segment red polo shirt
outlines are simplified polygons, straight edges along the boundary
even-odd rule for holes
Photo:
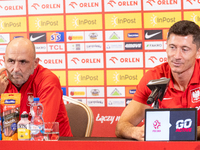
[[[52,73],[49,69],[45,68],[40,65],[38,65],[34,72],[25,83],[24,83],[19,91],[17,89],[10,81],[5,92],[6,93],[21,93],[20,114],[24,111],[28,112],[29,114],[30,110],[30,104],[27,99],[28,99],[28,97],[27,93],[33,93],[34,98],[35,97],[39,97],[40,101],[43,105],[44,109],[43,116],[44,122],[59,122],[59,128],[60,136],[73,136],[71,132],[71,128],[70,127],[66,109],[62,98],[62,93],[61,86],[59,80],[56,75]],[[30,116],[29,119],[31,119]]]
[[[200,64],[200,59],[197,59],[195,64],[195,68],[191,79],[186,90],[184,92],[178,90],[174,88],[173,82],[171,79],[168,88],[163,98],[162,102],[159,103],[160,108],[197,108],[198,112],[198,120],[200,119],[200,110],[199,112],[200,106],[200,76],[199,72]],[[147,84],[150,80],[159,79],[162,77],[164,77],[172,79],[171,71],[170,67],[168,63],[164,63],[160,65],[155,67],[147,72],[140,81],[140,82],[137,87],[136,93],[134,95],[133,99],[144,104],[147,104],[147,100],[149,95],[151,94],[151,90],[146,86]],[[200,121],[198,121],[198,126],[199,124],[200,126]]]

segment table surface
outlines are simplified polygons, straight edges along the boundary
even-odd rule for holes
[[[90,150],[125,150],[123,149],[130,150],[138,150],[136,149],[143,150],[195,150],[200,150],[200,141],[139,141],[127,139],[124,139],[113,137],[65,137],[60,137],[59,141],[0,141],[0,148],[7,150],[58,150]]]

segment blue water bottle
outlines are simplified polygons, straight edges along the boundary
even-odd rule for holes
[[[31,136],[31,140],[34,141],[43,141],[44,137],[44,121],[42,117],[43,111],[43,105],[39,102],[39,98],[37,97],[32,100],[34,100],[32,104],[31,103],[30,112],[32,117],[31,120],[30,124]]]

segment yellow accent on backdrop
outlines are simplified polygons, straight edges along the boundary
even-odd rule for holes
[[[142,77],[143,75],[143,70],[107,70],[107,85],[137,85]]]
[[[142,28],[141,15],[141,13],[119,13],[115,14],[105,14],[105,28],[108,29],[127,29]]]
[[[0,32],[26,32],[27,30],[27,26],[26,17],[9,17],[7,18],[0,18]]]
[[[90,71],[68,71],[68,85],[71,86],[79,86],[96,85],[104,85],[104,72],[103,70],[95,71],[97,70],[92,70]]]
[[[51,71],[59,78],[61,86],[66,86],[66,71]]]
[[[39,16],[29,17],[29,30],[32,31],[60,31],[64,30],[64,16],[62,15],[58,15],[60,16]]]
[[[102,15],[100,14],[93,14],[89,15],[66,15],[66,26],[67,30],[87,30],[102,29]]]
[[[180,21],[181,19],[181,12],[158,12],[160,13],[156,12],[152,12],[150,13],[144,13],[144,28],[169,28],[176,22]]]
[[[190,11],[188,12],[184,12],[184,20],[188,20],[193,21],[200,26],[200,11]]]

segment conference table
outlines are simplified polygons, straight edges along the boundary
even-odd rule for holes
[[[60,137],[59,141],[0,141],[0,149],[5,150],[41,150],[93,150],[143,150],[195,150],[200,150],[200,141],[139,141],[128,139],[124,139],[113,137]]]

